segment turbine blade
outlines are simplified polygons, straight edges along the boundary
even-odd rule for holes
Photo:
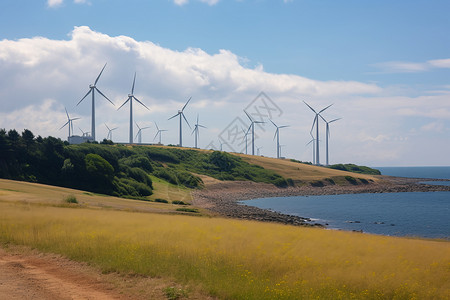
[[[154,141],[160,132],[159,129],[154,137],[153,141]]]
[[[106,126],[109,131],[111,131],[111,129],[107,126],[106,122],[104,125]]]
[[[89,90],[85,95],[77,104],[77,107],[92,91],[91,87]]]
[[[70,118],[66,108],[65,109],[65,110],[68,120],[70,120]]]
[[[185,107],[187,106],[190,101],[192,97],[191,96],[183,107],[181,111],[184,111]]]
[[[159,127],[158,127],[156,122],[154,122],[157,129],[157,131],[159,131]]]
[[[105,63],[105,64],[98,76],[95,81],[94,86],[96,85],[100,77],[103,72],[103,71],[105,68],[107,63]]]
[[[327,123],[331,123],[339,120],[343,118],[338,118],[336,119],[335,119]]]
[[[326,107],[320,111],[319,110],[319,115],[321,113],[333,105],[334,104],[330,104],[330,105]]]
[[[315,114],[316,112],[309,104],[304,101],[303,101]]]
[[[254,121],[253,120],[248,113],[244,110],[244,112],[253,124]]]
[[[269,120],[274,126],[278,128],[278,127],[270,118]]]
[[[139,130],[136,135],[134,139],[136,139],[139,135],[141,131],[142,130]]]
[[[147,129],[152,127],[150,126],[146,126],[148,127],[143,127],[142,130]]]
[[[70,121],[68,121],[58,130],[60,130],[66,126],[68,124],[69,124]]]
[[[129,101],[131,97],[130,97],[116,110],[119,110],[121,108]]]
[[[279,129],[277,128],[274,135],[273,140],[275,140],[275,138],[277,135],[279,131]]]
[[[133,95],[134,93],[135,82],[136,76],[136,72],[135,72],[132,86],[131,94]]]
[[[290,127],[290,125],[284,125],[282,126],[277,127],[279,128],[283,128]]]
[[[178,116],[180,113],[177,113],[177,114],[169,118],[168,120],[172,119]]]
[[[202,128],[206,128],[208,127],[201,125],[197,125]]]
[[[136,126],[139,128],[139,132],[141,129],[138,124],[139,123],[135,122]]]
[[[328,123],[324,117],[320,114],[319,115],[324,122],[327,123]]]
[[[191,128],[192,128],[186,118],[183,112],[181,112],[181,114],[188,125],[190,129]]]
[[[148,110],[151,110],[149,108],[133,95],[132,97],[139,103],[143,106]]]
[[[112,106],[115,106],[113,102],[106,96],[97,88],[95,86],[95,88],[97,91],[98,92],[112,104],[114,105]]]
[[[111,131],[118,129],[118,127],[114,127],[116,128],[111,129]]]

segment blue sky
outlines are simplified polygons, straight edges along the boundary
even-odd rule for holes
[[[323,107],[334,102],[327,118],[344,117],[333,127],[333,149],[331,162],[351,162],[373,165],[450,165],[447,153],[450,148],[450,34],[450,1],[374,1],[190,0],[130,1],[108,0],[54,0],[44,1],[2,0],[0,4],[0,67],[10,79],[0,85],[1,128],[29,128],[37,134],[65,137],[64,132],[51,128],[50,124],[64,121],[64,106],[74,115],[82,117],[86,129],[90,118],[88,105],[74,107],[107,60],[108,65],[101,80],[102,90],[119,105],[128,92],[134,70],[138,71],[136,96],[141,85],[141,99],[151,108],[151,112],[136,111],[137,117],[158,122],[168,128],[166,143],[176,143],[176,125],[166,121],[171,115],[189,96],[193,97],[189,119],[193,124],[197,111],[208,128],[202,135],[203,147],[214,141],[235,117],[243,118],[241,111],[263,90],[283,111],[278,122],[291,124],[285,131],[285,156],[311,161],[310,149],[306,147],[313,116],[301,100],[309,102],[314,107]],[[98,128],[107,121],[122,128],[115,133],[118,140],[127,140],[126,117],[118,115],[114,118],[98,115]],[[273,133],[268,124],[260,134],[261,154],[274,156]],[[38,109],[55,117],[51,123],[42,118],[32,124],[18,117]],[[110,109],[99,100],[99,112]],[[192,137],[187,131],[184,140],[189,144]],[[11,97],[20,97],[20,101],[6,102]],[[149,131],[147,141],[151,143],[154,133]],[[67,57],[77,57],[70,66]],[[11,86],[21,86],[20,90],[14,90]],[[38,72],[47,73],[41,79]],[[52,42],[65,41],[64,45]]]

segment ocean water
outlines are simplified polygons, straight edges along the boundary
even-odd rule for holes
[[[331,229],[353,230],[376,234],[396,236],[409,236],[450,239],[450,192],[409,192],[405,193],[351,194],[343,195],[309,196],[266,198],[243,201],[241,203],[248,205],[292,215],[311,218],[314,223],[321,223]],[[397,172],[395,176],[405,176],[423,178],[443,178],[441,174],[449,174],[444,170],[450,170],[450,167],[432,167],[437,169],[436,174],[420,167],[419,172],[415,173],[405,168],[403,173],[398,173],[398,170],[389,170]],[[381,172],[386,175],[391,175],[386,172]],[[427,173],[430,176],[422,176]]]
[[[376,169],[380,170],[383,175],[395,176],[404,177],[421,178],[440,179],[450,179],[450,166],[443,166],[441,167],[373,167]]]

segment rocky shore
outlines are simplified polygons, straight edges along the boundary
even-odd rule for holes
[[[398,177],[380,176],[380,180],[374,183],[355,185],[329,185],[321,187],[315,187],[308,185],[298,187],[278,188],[270,184],[250,182],[246,181],[226,181],[209,184],[203,190],[197,190],[193,192],[193,204],[198,207],[204,208],[218,215],[233,218],[263,221],[303,226],[322,226],[319,224],[313,224],[310,219],[282,214],[277,212],[257,208],[237,203],[238,201],[259,198],[291,196],[326,195],[364,193],[386,193],[409,192],[450,191],[450,186],[419,184],[419,182],[428,180],[430,179],[407,178]]]

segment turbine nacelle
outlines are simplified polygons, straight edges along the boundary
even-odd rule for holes
[[[91,84],[90,83],[89,88],[93,89],[91,88],[95,88],[97,87],[93,84]]]
[[[128,94],[128,97],[133,97],[133,94]]]

